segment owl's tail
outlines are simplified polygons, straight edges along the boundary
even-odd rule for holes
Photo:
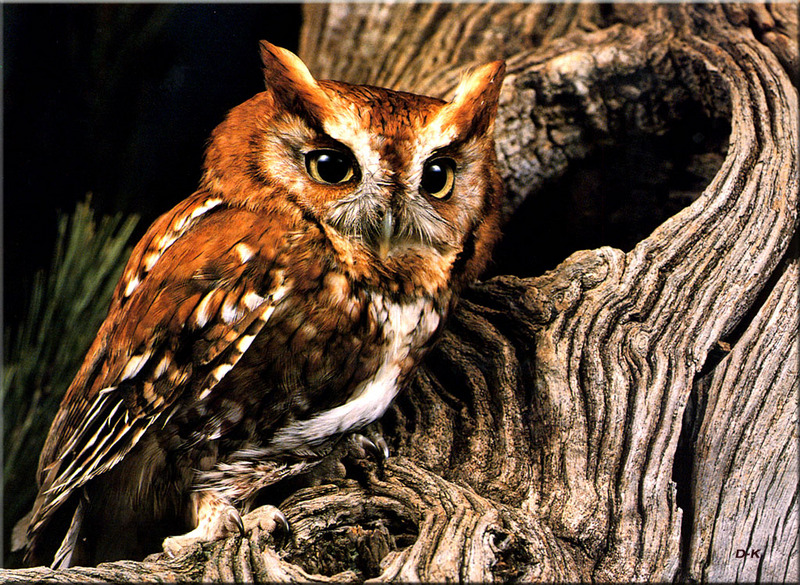
[[[88,499],[81,489],[79,494],[75,494],[65,503],[48,522],[46,526],[42,526],[32,535],[28,530],[33,514],[33,510],[21,519],[15,526],[12,533],[12,551],[17,551],[25,549],[24,563],[28,566],[38,566],[47,564],[53,569],[63,569],[72,566],[79,540],[79,536],[84,520]],[[59,534],[65,534],[57,549],[53,552]],[[69,514],[72,509],[71,520]]]
[[[51,565],[51,569],[62,569],[69,568],[71,565],[81,527],[83,523],[87,501],[82,489],[68,530],[66,534],[54,556],[54,559]]]

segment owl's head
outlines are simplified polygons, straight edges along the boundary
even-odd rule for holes
[[[501,60],[479,67],[463,78],[451,102],[400,91],[315,79],[297,55],[262,40],[261,49],[267,90],[232,110],[226,120],[214,131],[207,151],[203,188],[223,194],[232,203],[266,211],[293,206],[335,238],[374,256],[376,262],[398,262],[408,255],[435,256],[458,268],[465,280],[474,278],[484,266],[498,232],[501,182],[497,172],[492,132],[505,65]]]

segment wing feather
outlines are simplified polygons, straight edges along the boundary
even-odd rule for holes
[[[287,291],[280,267],[257,253],[266,246],[274,250],[285,230],[275,230],[274,220],[243,209],[226,207],[207,195],[197,194],[157,221],[136,248],[116,289],[110,312],[73,383],[68,390],[52,426],[40,460],[40,491],[35,504],[28,533],[31,544],[52,516],[82,485],[116,465],[159,420],[163,428],[176,409],[172,408],[180,396],[197,399],[208,396],[245,353]]]

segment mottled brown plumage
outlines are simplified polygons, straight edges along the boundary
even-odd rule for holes
[[[463,81],[453,102],[378,88],[314,80],[300,60],[287,51],[262,42],[267,90],[234,109],[212,135],[199,190],[156,221],[136,247],[114,294],[110,311],[60,407],[41,455],[38,479],[41,487],[28,530],[28,561],[62,566],[144,556],[162,545],[172,554],[192,542],[217,538],[240,525],[239,513],[261,489],[285,477],[308,471],[339,439],[379,418],[431,345],[463,287],[483,269],[497,235],[501,185],[495,168],[492,127],[503,70],[501,61],[481,67]]]

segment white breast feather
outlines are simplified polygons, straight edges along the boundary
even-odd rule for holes
[[[380,418],[399,391],[397,379],[401,371],[400,365],[407,356],[412,345],[421,345],[433,334],[439,323],[439,317],[429,300],[419,299],[409,304],[398,304],[383,300],[380,295],[374,295],[373,304],[385,319],[384,330],[386,345],[381,364],[374,376],[359,385],[348,402],[318,414],[308,420],[296,421],[276,433],[270,447],[279,452],[290,451],[307,446],[319,445],[331,436],[360,428]]]

